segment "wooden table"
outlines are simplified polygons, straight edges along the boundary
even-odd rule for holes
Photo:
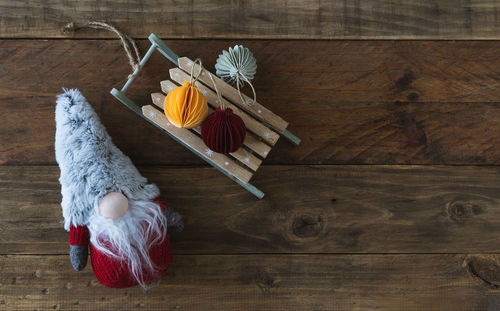
[[[0,235],[0,310],[496,310],[500,308],[500,46],[500,5],[491,0],[319,1],[305,0],[271,1],[160,1],[145,0],[31,1],[0,0]],[[159,186],[171,207],[185,215],[185,232],[171,235],[175,262],[159,286],[145,293],[139,288],[120,290],[106,289],[97,282],[89,265],[82,273],[72,270],[68,254],[68,235],[61,226],[59,174],[54,157],[54,99],[63,87],[79,88],[95,108],[116,144],[138,165],[141,172]],[[152,31],[164,39],[179,55],[201,58],[211,69],[220,50],[239,43],[253,50],[259,65],[255,84],[260,102],[291,123],[290,129],[303,140],[298,148],[281,139],[252,181],[267,194],[260,201],[120,104],[109,93],[110,88],[121,86],[129,73],[127,61],[113,34],[86,29],[70,35],[59,30],[70,20],[78,24],[91,20],[105,20],[137,38],[142,52],[148,47],[147,37]],[[153,56],[129,93],[134,100],[147,104],[172,65],[158,54]]]

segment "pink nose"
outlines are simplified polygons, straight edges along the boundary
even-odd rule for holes
[[[129,207],[128,200],[122,193],[116,192],[109,192],[100,201],[98,206],[101,216],[111,219],[116,219],[122,217],[128,211]]]

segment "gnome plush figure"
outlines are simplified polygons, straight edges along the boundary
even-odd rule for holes
[[[67,90],[57,97],[56,112],[56,136],[55,143],[56,159],[61,170],[60,178],[62,198],[61,203],[65,229],[70,232],[70,259],[75,270],[81,270],[86,266],[89,249],[91,262],[96,277],[105,287],[122,288],[138,285],[145,287],[150,282],[164,273],[172,263],[172,252],[166,230],[182,231],[183,225],[180,215],[171,211],[159,196],[159,190],[156,185],[149,183],[138,171],[129,158],[116,147],[93,109],[77,89]]]

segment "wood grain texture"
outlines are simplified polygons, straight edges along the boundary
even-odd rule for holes
[[[415,311],[419,310],[438,311],[495,310],[500,307],[499,290],[494,285],[498,284],[498,272],[492,274],[491,269],[499,269],[500,259],[499,255],[454,255],[294,255],[204,255],[176,255],[171,269],[161,279],[160,285],[146,293],[139,288],[120,290],[105,288],[97,282],[89,266],[83,271],[77,272],[72,269],[68,256],[0,256],[0,306],[8,310],[124,310],[312,310],[402,310]]]
[[[500,164],[500,112],[498,83],[500,75],[499,41],[482,42],[370,41],[237,41],[253,50],[260,66],[255,81],[260,103],[290,122],[290,130],[303,140],[298,148],[281,139],[263,164]],[[0,115],[5,116],[0,124],[0,164],[55,164],[53,148],[55,96],[62,87],[78,87],[94,106],[117,145],[138,164],[199,165],[204,163],[190,152],[118,103],[108,92],[113,87],[121,87],[130,71],[118,41],[98,40],[48,41],[26,40],[0,40]],[[156,52],[130,91],[130,97],[140,103],[150,103],[150,93],[158,91],[158,82],[168,78],[169,62]],[[219,52],[236,41],[166,41],[180,55],[202,58],[208,69],[212,68]],[[149,45],[141,42],[142,51]]]
[[[258,200],[213,168],[172,168],[155,166],[139,168],[142,174],[158,185],[169,206],[181,213],[185,219],[185,232],[171,235],[176,254],[305,253],[492,253],[500,251],[500,168],[460,167],[364,166],[262,166],[253,179],[253,184],[266,193],[266,198]],[[68,250],[68,236],[61,224],[59,169],[54,166],[2,166],[0,172],[0,254],[66,254]]]
[[[168,137],[133,114],[108,94],[111,87],[121,87],[130,70],[117,40],[0,40],[0,247],[0,310],[410,310],[500,310],[500,166],[500,57],[500,41],[325,41],[313,39],[500,39],[499,3],[489,0],[418,0],[324,1],[304,0],[254,1],[97,0],[67,1],[60,0],[0,1],[0,38],[45,38],[92,39],[115,38],[110,32],[90,30],[62,33],[61,27],[72,20],[78,26],[89,20],[108,21],[135,38],[145,38],[152,32],[166,39],[223,39],[219,40],[170,40],[166,42],[178,55],[201,59],[210,71],[221,50],[240,43],[254,51],[259,67],[255,82],[259,103],[291,123],[289,129],[303,139],[299,148],[280,140],[251,182],[268,194],[260,201]],[[158,185],[170,207],[184,215],[185,232],[171,234],[175,262],[159,286],[146,293],[138,288],[115,290],[102,287],[93,276],[90,265],[82,272],[73,272],[68,255],[68,236],[61,223],[59,172],[53,153],[55,96],[62,87],[79,87],[95,108],[117,145],[137,163],[142,174]],[[172,65],[156,52],[128,94],[136,102],[150,104],[150,93],[157,91]],[[144,52],[150,42],[140,39],[139,45]],[[404,165],[349,165],[345,164],[408,164]],[[436,164],[471,165],[475,166],[440,166]]]
[[[262,0],[242,1],[207,0],[203,1],[174,1],[132,0],[125,3],[118,0],[89,0],[74,2],[59,0],[12,1],[2,0],[0,6],[2,12],[0,19],[0,38],[67,37],[60,30],[66,23],[74,21],[78,25],[91,20],[106,21],[115,25],[133,37],[144,38],[153,32],[162,37],[175,38],[225,38],[340,39],[364,39],[368,38],[385,39],[497,39],[500,37],[499,3],[489,0],[439,0],[425,1],[411,0],[333,1],[291,0],[269,1]],[[91,38],[108,38],[114,35],[110,33],[91,30],[78,33],[78,37]]]

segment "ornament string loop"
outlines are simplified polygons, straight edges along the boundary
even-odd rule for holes
[[[197,58],[196,58],[193,65],[191,69],[190,77],[190,81],[191,83],[195,83],[198,79],[201,74],[201,72],[205,70],[205,68],[203,67],[201,59]],[[226,107],[221,95],[211,73],[207,71],[207,72],[216,92],[221,109],[224,110]],[[200,70],[198,74],[193,80],[194,72],[194,68],[196,63],[198,63],[200,67]]]
[[[211,73],[209,71],[209,76],[215,89],[219,102],[220,102],[220,106],[222,110],[225,110],[225,102],[224,102],[220,93],[215,82]]]
[[[127,35],[122,33],[113,26],[103,22],[91,21],[83,25],[77,27],[73,22],[68,23],[63,27],[62,32],[67,33],[69,32],[72,33],[80,29],[87,28],[97,29],[101,29],[109,31],[115,33],[119,37],[128,59],[130,65],[132,69],[132,73],[127,77],[130,78],[139,73],[140,68],[139,64],[141,59],[137,46],[135,42],[131,37]]]
[[[255,89],[250,81],[243,73],[238,70],[236,73],[236,82],[238,93],[239,96],[243,104],[248,104],[243,98],[240,88],[240,84],[242,84],[240,81],[240,76],[241,78],[241,79],[249,84],[252,90],[253,94],[253,100],[252,105],[255,104],[257,98]]]
[[[204,70],[205,70],[202,64],[202,62],[200,58],[196,58],[192,67],[191,66],[190,79],[190,83],[196,83],[199,77]],[[196,63],[198,63],[200,67],[200,69],[198,73],[194,79],[193,80],[194,74],[193,76],[194,70],[194,66],[195,68]]]

